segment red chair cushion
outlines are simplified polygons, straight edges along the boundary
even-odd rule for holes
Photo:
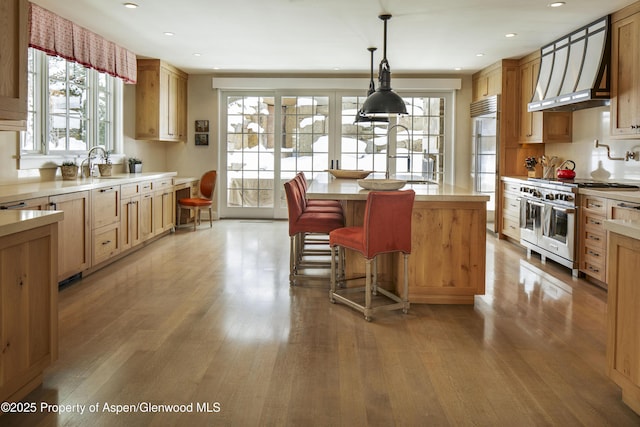
[[[213,205],[212,204],[212,200],[200,198],[187,198],[183,199],[179,199],[178,204],[184,206],[200,207]]]

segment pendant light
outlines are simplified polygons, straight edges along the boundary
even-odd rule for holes
[[[384,117],[380,117],[370,116],[365,115],[362,108],[360,108],[357,113],[354,123],[380,122],[389,122],[388,118]],[[369,88],[367,93],[367,97],[371,96],[375,91],[375,85],[373,76],[374,56],[374,52],[378,49],[375,47],[370,47],[366,49],[370,52],[371,61],[370,59],[370,79]]]
[[[379,66],[379,76],[378,74],[379,85],[378,89],[366,99],[362,109],[364,115],[371,116],[377,116],[388,117],[394,114],[407,114],[406,105],[400,96],[392,91],[390,84],[391,76],[390,67],[386,56],[387,44],[387,21],[393,16],[389,14],[379,15],[379,19],[383,20],[384,24],[384,43],[383,58]]]

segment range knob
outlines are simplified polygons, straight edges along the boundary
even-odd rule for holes
[[[545,197],[545,199],[550,200],[554,200],[558,198],[560,196],[557,196],[553,194],[547,194]]]

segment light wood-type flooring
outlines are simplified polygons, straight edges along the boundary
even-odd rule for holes
[[[195,233],[188,226],[65,288],[60,291],[60,358],[46,372],[43,385],[24,400],[38,405],[36,414],[6,414],[0,417],[1,426],[521,426],[639,426],[640,418],[622,403],[620,390],[605,374],[606,292],[580,279],[572,278],[568,270],[550,262],[544,266],[536,256],[527,261],[524,249],[487,236],[487,291],[470,306],[413,305],[406,316],[400,311],[379,313],[370,324],[351,308],[328,301],[328,287],[290,287],[288,282],[289,242],[285,221],[224,220],[200,226]],[[42,402],[63,405],[86,405],[82,415],[73,406],[60,413],[42,413]],[[184,413],[143,412],[152,405],[183,405]],[[116,405],[139,405],[140,412],[115,414]]]

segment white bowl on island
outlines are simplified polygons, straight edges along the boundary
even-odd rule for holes
[[[357,182],[359,186],[363,188],[368,190],[381,191],[387,191],[398,190],[406,185],[406,181],[402,180],[392,179],[358,179]]]

